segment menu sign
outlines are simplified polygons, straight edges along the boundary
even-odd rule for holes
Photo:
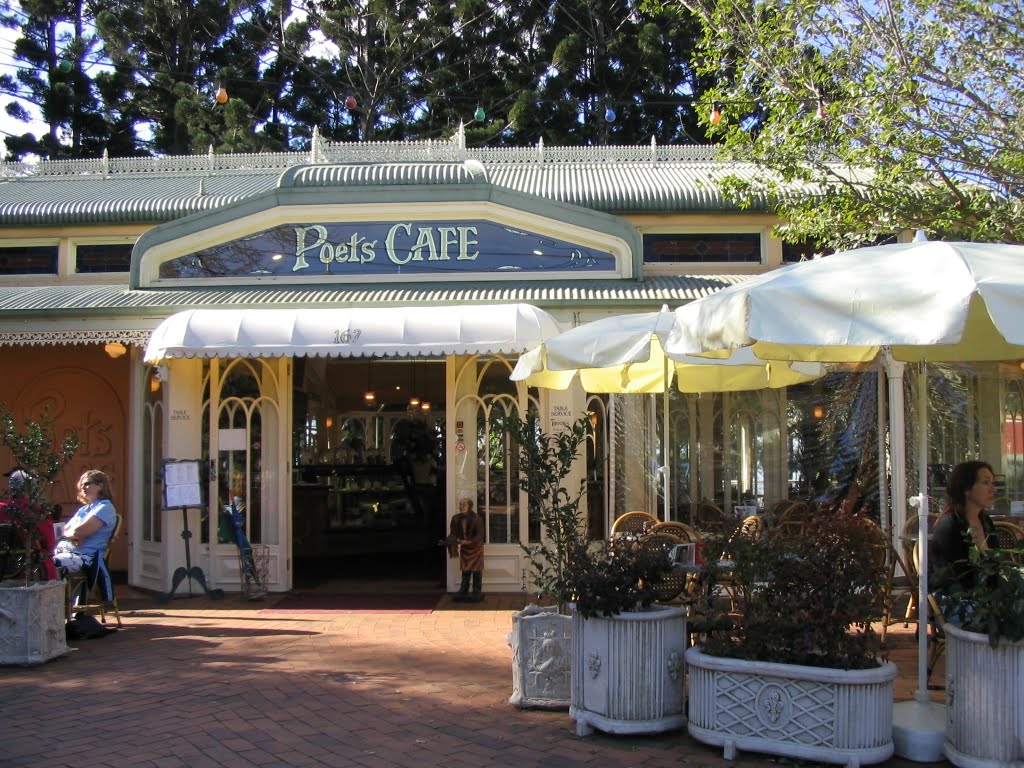
[[[164,481],[164,509],[187,508],[196,508],[202,506],[201,477],[199,469],[199,460],[165,460],[163,467]]]

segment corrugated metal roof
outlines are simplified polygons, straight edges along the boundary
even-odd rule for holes
[[[542,307],[560,307],[569,304],[596,307],[628,306],[635,309],[682,304],[743,280],[742,275],[700,275],[696,276],[655,276],[640,281],[618,280],[575,280],[571,282],[517,281],[484,284],[468,283],[424,283],[409,285],[382,284],[342,285],[315,288],[280,286],[204,288],[142,289],[132,290],[123,285],[65,285],[4,288],[0,293],[0,317],[71,315],[76,317],[137,316],[163,317],[181,309],[254,306],[264,307],[367,306],[389,306],[484,303],[528,303]]]
[[[495,154],[487,149],[455,161],[390,160],[383,150],[379,161],[310,163],[308,154],[284,153],[267,158],[259,156],[219,156],[180,158],[180,168],[168,172],[165,165],[140,161],[134,166],[125,161],[114,173],[98,161],[67,162],[33,173],[21,164],[13,175],[9,164],[3,166],[0,184],[0,226],[47,226],[167,222],[193,213],[218,209],[282,186],[300,187],[431,186],[487,183],[518,192],[609,213],[640,212],[662,213],[740,210],[736,204],[721,193],[719,182],[724,175],[752,176],[753,166],[717,162],[711,153],[668,153],[667,159],[645,158],[643,146],[607,156],[609,149],[581,147],[552,154],[556,159],[530,160],[523,153]],[[752,210],[767,210],[766,201],[760,201]]]

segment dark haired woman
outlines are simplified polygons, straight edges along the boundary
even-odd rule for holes
[[[102,557],[114,532],[117,518],[111,499],[108,477],[103,471],[91,470],[82,474],[78,484],[78,499],[83,504],[65,524],[63,536],[54,549],[53,562],[62,575],[78,572],[92,565],[97,557]]]
[[[970,607],[957,604],[955,596],[958,587],[969,588],[974,586],[977,576],[969,561],[969,554],[973,545],[981,550],[998,548],[998,540],[993,523],[986,510],[992,507],[996,496],[995,477],[991,464],[981,461],[969,461],[958,464],[947,477],[947,507],[935,526],[929,542],[929,589],[937,593],[946,619],[956,622],[964,618],[963,612]]]

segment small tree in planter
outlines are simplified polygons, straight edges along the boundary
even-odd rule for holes
[[[658,583],[670,566],[665,551],[650,551],[631,541],[590,542],[579,509],[586,481],[573,493],[565,485],[587,437],[589,422],[584,416],[558,435],[543,435],[534,416],[510,423],[509,432],[519,451],[520,486],[529,495],[531,519],[540,523],[541,541],[526,547],[533,583],[555,606],[524,611],[513,616],[513,704],[563,708],[568,704],[579,735],[586,735],[595,728],[612,733],[645,733],[682,727],[685,632],[685,610],[678,608],[653,607]],[[558,686],[550,685],[541,696],[531,696],[530,685],[557,679]],[[637,621],[645,624],[643,647],[635,647]],[[575,608],[571,618],[554,612],[556,606],[563,611],[571,604]]]
[[[21,430],[7,405],[0,405],[0,441],[11,453],[15,466],[22,470],[22,476],[16,481],[12,481],[0,500],[7,518],[18,530],[25,545],[25,586],[29,584],[32,574],[31,566],[33,547],[37,545],[39,526],[50,519],[53,506],[49,499],[49,492],[55,478],[76,453],[79,442],[76,435],[66,436],[59,446],[55,446],[54,426],[48,412],[44,412],[39,420],[28,419]]]
[[[944,750],[949,761],[963,768],[984,768],[1024,764],[1024,724],[1019,715],[1024,709],[1024,575],[1021,565],[1024,560],[1024,544],[1012,549],[980,550],[973,545],[968,556],[975,575],[973,584],[956,581],[949,596],[964,606],[961,625],[946,623],[946,730]]]
[[[723,746],[728,759],[741,749],[834,763],[872,763],[887,759],[893,752],[891,733],[895,665],[880,659],[878,639],[871,626],[883,598],[885,567],[877,526],[859,516],[839,513],[811,520],[802,531],[776,529],[761,540],[739,539],[706,547],[702,580],[711,594],[724,573],[723,558],[729,563],[729,589],[733,596],[727,607],[714,600],[702,610],[709,633],[701,646],[689,649],[689,731],[698,741]]]
[[[77,436],[68,436],[56,447],[53,424],[47,412],[38,420],[27,420],[21,429],[7,407],[0,405],[0,442],[10,450],[14,461],[23,471],[23,477],[6,491],[2,500],[7,517],[17,526],[26,544],[26,575],[23,583],[7,582],[0,585],[0,664],[38,664],[67,653],[64,623],[64,583],[59,581],[31,582],[31,563],[32,543],[38,532],[39,525],[48,521],[52,506],[48,500],[48,493],[55,477],[73,456],[78,446]]]
[[[518,454],[520,487],[528,494],[530,520],[538,522],[541,532],[541,541],[522,546],[527,557],[530,580],[541,598],[554,604],[541,607],[533,604],[513,615],[509,642],[513,652],[513,691],[509,702],[515,706],[565,710],[569,708],[571,677],[571,619],[566,608],[575,595],[567,573],[571,555],[577,547],[586,548],[586,529],[578,511],[586,481],[574,494],[564,485],[586,440],[588,423],[583,417],[568,430],[549,436],[542,432],[536,414],[523,419],[512,417],[506,421],[507,432]]]
[[[585,480],[581,481],[578,491],[571,493],[564,485],[586,441],[590,422],[583,416],[567,429],[551,436],[540,431],[538,415],[531,414],[523,419],[509,418],[506,427],[519,455],[519,485],[528,495],[530,519],[538,522],[541,530],[541,541],[523,546],[529,560],[531,580],[540,596],[554,600],[561,614],[575,597],[569,571],[571,558],[587,540],[586,524],[580,517],[580,505],[586,486]]]

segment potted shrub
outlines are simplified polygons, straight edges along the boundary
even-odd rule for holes
[[[568,478],[587,437],[589,422],[584,416],[557,435],[542,434],[535,416],[512,422],[507,429],[518,449],[521,488],[528,494],[530,518],[540,523],[541,541],[525,547],[531,582],[549,606],[531,606],[514,616],[510,642],[513,646],[513,705],[569,708],[579,735],[587,735],[595,728],[610,733],[653,733],[683,726],[684,691],[685,609],[655,605],[657,584],[670,566],[666,552],[642,549],[633,541],[590,542],[580,508],[586,481],[575,491],[568,490]]]
[[[63,581],[33,581],[32,556],[40,525],[49,524],[52,506],[47,497],[54,479],[76,452],[78,445],[77,437],[70,435],[56,446],[53,423],[46,411],[39,420],[27,420],[21,429],[7,406],[0,406],[0,442],[10,451],[14,464],[23,470],[18,482],[11,483],[0,499],[5,519],[15,526],[26,548],[24,559],[26,564],[24,579],[0,582],[0,664],[38,664],[68,652],[65,635],[65,591]],[[40,552],[41,556],[49,556],[49,552]]]
[[[947,622],[944,627],[946,640],[946,731],[944,749],[947,758],[957,766],[976,768],[1024,764],[1024,646],[1024,574],[1020,568],[1024,558],[1024,548],[1019,543],[1015,550],[998,549],[982,551],[973,546],[968,557],[976,573],[974,584],[967,587],[958,582],[949,597],[970,605],[959,625]]]
[[[665,551],[645,548],[634,539],[613,539],[596,545],[579,542],[571,546],[565,572],[566,582],[573,595],[571,716],[576,722],[576,735],[587,736],[595,729],[614,734],[657,733],[676,729],[685,725],[685,691],[686,608],[675,606],[656,605],[659,584],[672,566]]]
[[[536,414],[523,419],[510,418],[505,422],[508,434],[518,454],[520,488],[527,493],[529,518],[539,524],[541,541],[523,546],[530,582],[541,604],[533,604],[514,614],[509,639],[513,657],[513,691],[509,702],[516,706],[555,709],[569,709],[571,693],[571,618],[567,609],[574,596],[568,573],[570,552],[580,543],[586,544],[586,528],[579,509],[586,481],[573,494],[566,487],[566,481],[587,437],[589,422],[582,417],[567,430],[551,435],[542,433]]]
[[[877,525],[858,516],[838,513],[813,519],[800,530],[778,528],[759,540],[741,539],[707,545],[701,577],[710,595],[727,568],[730,598],[725,604],[710,597],[702,608],[708,632],[701,645],[687,650],[689,707],[688,732],[702,742],[722,746],[729,760],[741,749],[832,763],[877,763],[893,754],[892,729],[893,685],[897,666],[880,658],[878,638],[870,626],[882,603],[886,567],[879,553]]]

